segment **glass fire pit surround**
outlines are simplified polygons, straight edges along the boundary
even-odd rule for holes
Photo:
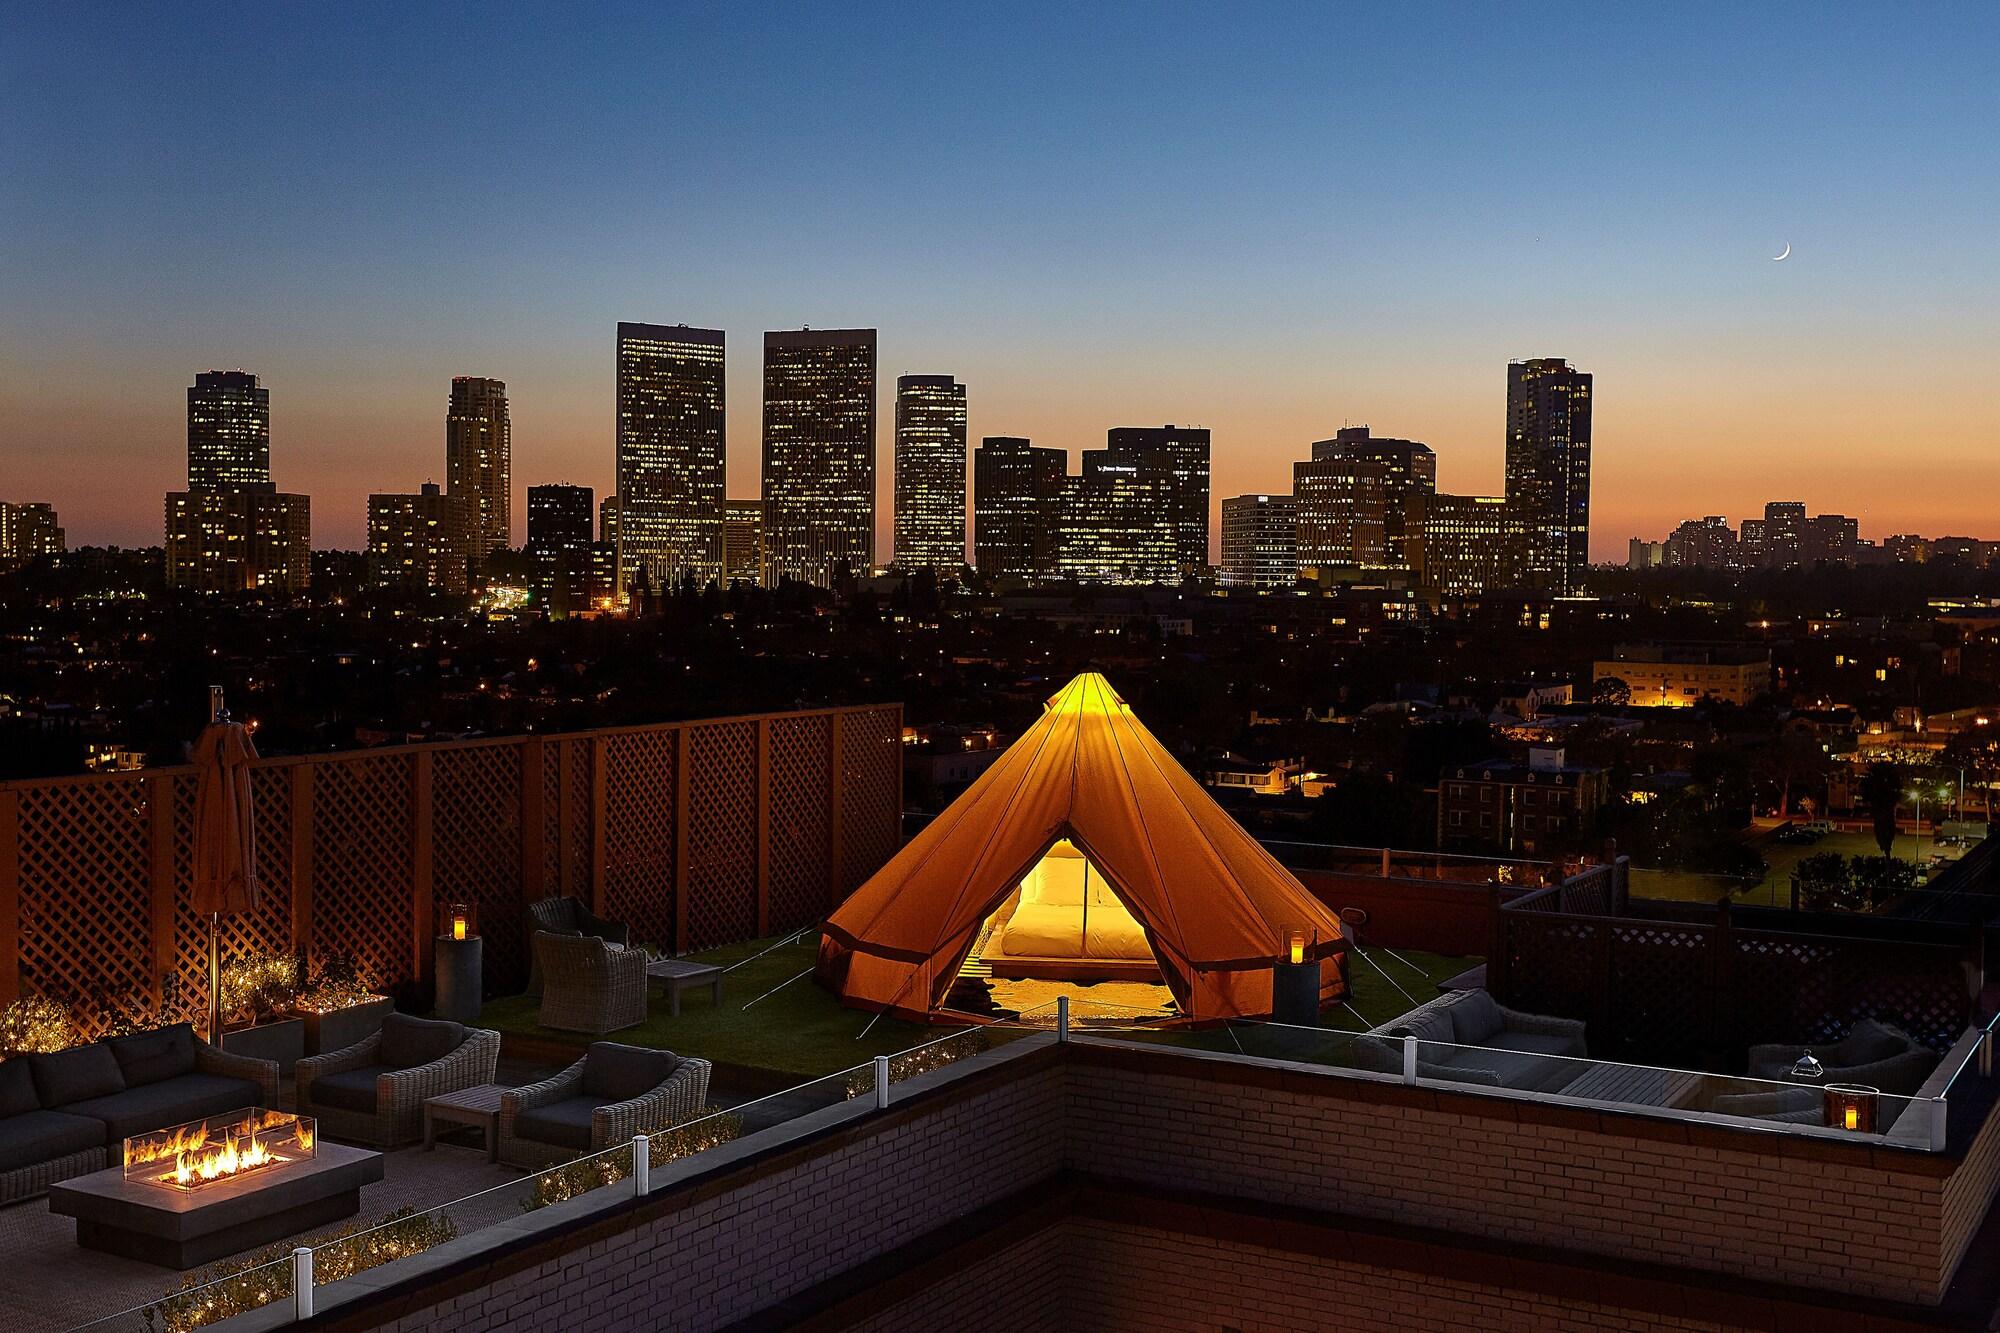
[[[247,1108],[124,1139],[124,1179],[129,1182],[140,1182],[180,1191],[196,1191],[208,1184],[281,1170],[287,1164],[312,1161],[316,1157],[318,1136],[316,1119],[276,1110]]]

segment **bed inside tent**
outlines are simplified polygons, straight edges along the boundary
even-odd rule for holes
[[[975,951],[976,961],[994,978],[1087,982],[1113,980],[1159,982],[1161,973],[1144,929],[1104,876],[1072,841],[1058,840],[986,920]]]

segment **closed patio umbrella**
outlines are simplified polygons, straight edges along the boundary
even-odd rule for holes
[[[221,1044],[219,952],[219,916],[256,911],[261,889],[256,869],[250,763],[257,755],[246,727],[229,720],[226,710],[217,707],[214,719],[195,743],[193,754],[196,776],[192,889],[192,909],[209,920],[209,1040]]]

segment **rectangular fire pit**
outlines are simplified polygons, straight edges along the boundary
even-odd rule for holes
[[[126,1139],[124,1165],[50,1186],[50,1212],[76,1218],[79,1245],[183,1271],[311,1228],[357,1214],[361,1186],[383,1179],[380,1153],[317,1141],[317,1124],[310,1118],[251,1108]]]

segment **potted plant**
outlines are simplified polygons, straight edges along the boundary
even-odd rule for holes
[[[299,981],[299,961],[294,955],[257,951],[235,957],[222,966],[220,979],[224,1032],[221,1044],[228,1052],[276,1061],[284,1074],[305,1054],[305,1024],[291,1012]]]
[[[374,1034],[394,1007],[393,999],[375,992],[362,977],[352,957],[345,955],[333,955],[315,965],[308,981],[294,1001],[293,1010],[303,1022],[306,1054],[317,1055],[348,1048]]]

